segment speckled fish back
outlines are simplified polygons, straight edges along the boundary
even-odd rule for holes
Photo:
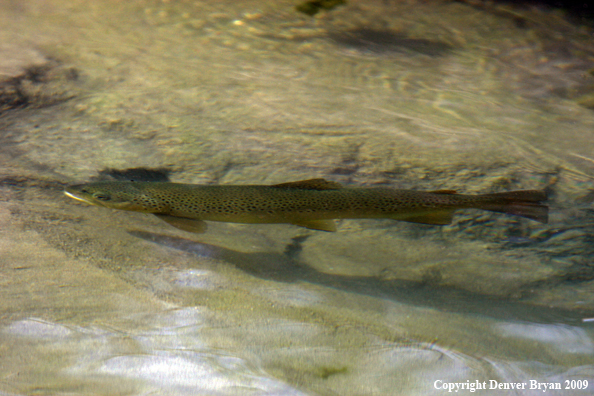
[[[175,216],[194,218],[206,220],[218,220],[235,217],[247,217],[254,216],[262,218],[279,216],[285,219],[292,216],[330,219],[335,218],[362,218],[395,217],[402,213],[407,215],[416,211],[421,212],[440,208],[447,209],[474,207],[485,200],[479,196],[470,196],[379,188],[367,189],[347,189],[313,190],[293,188],[279,188],[271,186],[202,186],[166,183],[138,183],[137,187],[154,199],[154,207],[168,206],[167,214]]]

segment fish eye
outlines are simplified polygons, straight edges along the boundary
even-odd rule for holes
[[[94,196],[93,197],[99,200],[104,201],[108,201],[112,198],[109,195],[101,193],[96,193],[92,195]]]

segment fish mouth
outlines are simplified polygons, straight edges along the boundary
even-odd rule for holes
[[[86,203],[91,205],[95,205],[96,204],[88,200],[75,195],[74,194],[69,192],[70,191],[64,191],[64,193],[65,195],[78,201]]]

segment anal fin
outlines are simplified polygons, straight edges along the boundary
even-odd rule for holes
[[[307,228],[312,229],[330,232],[335,232],[337,229],[334,220],[300,220],[298,221],[292,221],[291,224]]]
[[[160,214],[154,214],[159,218],[174,227],[180,229],[184,231],[196,233],[203,233],[207,230],[207,225],[205,221],[200,220],[178,217]]]
[[[398,217],[397,220],[416,223],[438,225],[446,225],[452,223],[453,214],[453,210],[442,210],[430,212],[419,215],[414,215],[406,217]]]

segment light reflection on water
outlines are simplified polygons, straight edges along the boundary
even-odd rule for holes
[[[38,386],[48,387],[47,381],[52,382],[52,376],[70,378],[73,384],[86,382],[93,378],[95,382],[125,382],[129,380],[138,380],[135,386],[139,392],[165,392],[169,394],[191,395],[196,393],[221,394],[259,394],[298,395],[302,393],[254,368],[250,368],[245,360],[228,355],[213,353],[202,340],[200,334],[204,319],[196,309],[183,309],[169,312],[156,320],[168,322],[169,326],[157,328],[150,331],[127,334],[96,329],[75,327],[70,328],[33,318],[17,322],[4,329],[4,333],[12,336],[15,347],[20,347],[43,360],[47,359],[53,367],[46,378],[38,378]],[[51,359],[56,354],[63,354],[62,361]],[[52,391],[61,392],[59,386]],[[133,349],[129,343],[136,343]],[[64,361],[72,364],[63,365]],[[36,385],[33,379],[31,386]]]
[[[516,337],[534,341],[539,343],[543,346],[549,346],[561,353],[568,353],[590,355],[594,353],[594,342],[583,328],[557,324],[557,325],[522,324],[506,323],[502,323],[497,325],[504,337]]]
[[[316,394],[290,385],[268,373],[275,364],[289,364],[309,360],[314,373],[326,387],[310,382],[310,387],[319,390],[329,387],[340,393],[359,394],[393,394],[395,388],[398,394],[442,394],[434,385],[435,381],[458,383],[495,380],[499,382],[562,382],[567,379],[594,379],[594,365],[585,365],[568,368],[536,361],[518,361],[489,357],[472,357],[462,352],[432,344],[395,343],[372,341],[358,348],[306,345],[290,348],[277,346],[277,341],[290,338],[315,340],[317,335],[325,331],[322,327],[287,321],[269,321],[242,329],[215,329],[227,334],[222,338],[235,337],[238,346],[242,338],[252,338],[257,331],[260,344],[246,344],[232,352],[220,339],[212,337],[213,313],[197,308],[181,308],[164,312],[154,317],[143,317],[145,324],[152,324],[152,329],[145,331],[118,331],[87,327],[66,326],[33,318],[18,321],[2,329],[1,336],[28,355],[45,362],[42,376],[35,372],[20,371],[21,378],[30,382],[31,389],[38,387],[58,393],[74,386],[82,389],[93,384],[110,391],[132,390],[138,394],[156,393],[176,395],[210,394],[225,395],[247,394],[260,395],[293,395]],[[592,338],[582,329],[567,326],[503,323],[495,326],[501,329],[501,343],[508,337],[525,337],[554,344],[559,354],[591,354]],[[591,388],[574,394],[591,394]],[[270,350],[262,349],[268,338]],[[549,394],[562,395],[562,391]]]
[[[38,318],[21,319],[5,325],[0,333],[1,343],[12,347],[11,362],[17,357],[19,377],[26,386],[19,387],[21,393],[34,388],[57,394],[73,387],[84,390],[99,386],[108,394],[121,392],[181,395],[204,394],[234,395],[239,394],[288,395],[339,393],[380,395],[397,394],[443,394],[433,384],[493,381],[502,382],[562,382],[566,379],[594,379],[592,329],[581,324],[577,315],[561,310],[538,309],[509,301],[486,299],[452,290],[370,278],[322,274],[287,256],[264,253],[243,253],[221,247],[155,233],[133,231],[137,237],[202,258],[207,251],[249,274],[257,265],[257,271],[251,274],[267,283],[233,283],[223,268],[223,261],[198,268],[178,268],[140,268],[129,271],[128,277],[141,279],[146,288],[175,297],[177,302],[171,309],[154,314],[137,313],[115,326],[65,325]],[[214,309],[190,304],[203,293],[213,297],[230,289],[241,289],[274,308],[268,315],[253,314],[237,317],[232,305]],[[345,318],[330,327],[321,318],[325,309]],[[304,311],[305,317],[279,318],[278,312]],[[366,324],[355,318],[365,309],[370,319]],[[366,306],[363,301],[370,299],[377,302]],[[573,394],[589,394],[591,388]],[[190,306],[178,307],[184,301]]]
[[[125,276],[168,301],[171,309],[154,313],[114,311],[114,320],[100,319],[97,324],[78,325],[76,319],[53,321],[36,316],[5,322],[0,332],[0,345],[10,346],[10,354],[4,354],[5,381],[14,394],[27,394],[36,389],[46,393],[61,393],[73,388],[91,394],[159,394],[188,395],[197,393],[226,395],[245,394],[394,394],[443,394],[443,389],[434,389],[435,380],[450,383],[481,381],[515,382],[581,380],[594,378],[593,333],[588,324],[582,324],[580,315],[569,311],[534,307],[516,302],[482,297],[458,290],[387,279],[321,273],[295,257],[276,253],[246,253],[189,239],[142,231],[127,231],[140,240],[146,251],[149,246],[162,247],[169,257],[176,258],[171,264],[154,267],[148,265],[127,267]],[[85,298],[66,289],[59,291],[66,300]],[[100,293],[103,285],[95,284],[87,286]],[[59,271],[77,271],[70,263]],[[575,395],[589,394],[590,390],[573,391]],[[253,309],[258,306],[268,308],[264,313]],[[211,262],[205,251],[218,259]],[[176,251],[188,255],[177,258]],[[111,290],[104,296],[113,299]],[[239,294],[245,301],[235,299]]]

